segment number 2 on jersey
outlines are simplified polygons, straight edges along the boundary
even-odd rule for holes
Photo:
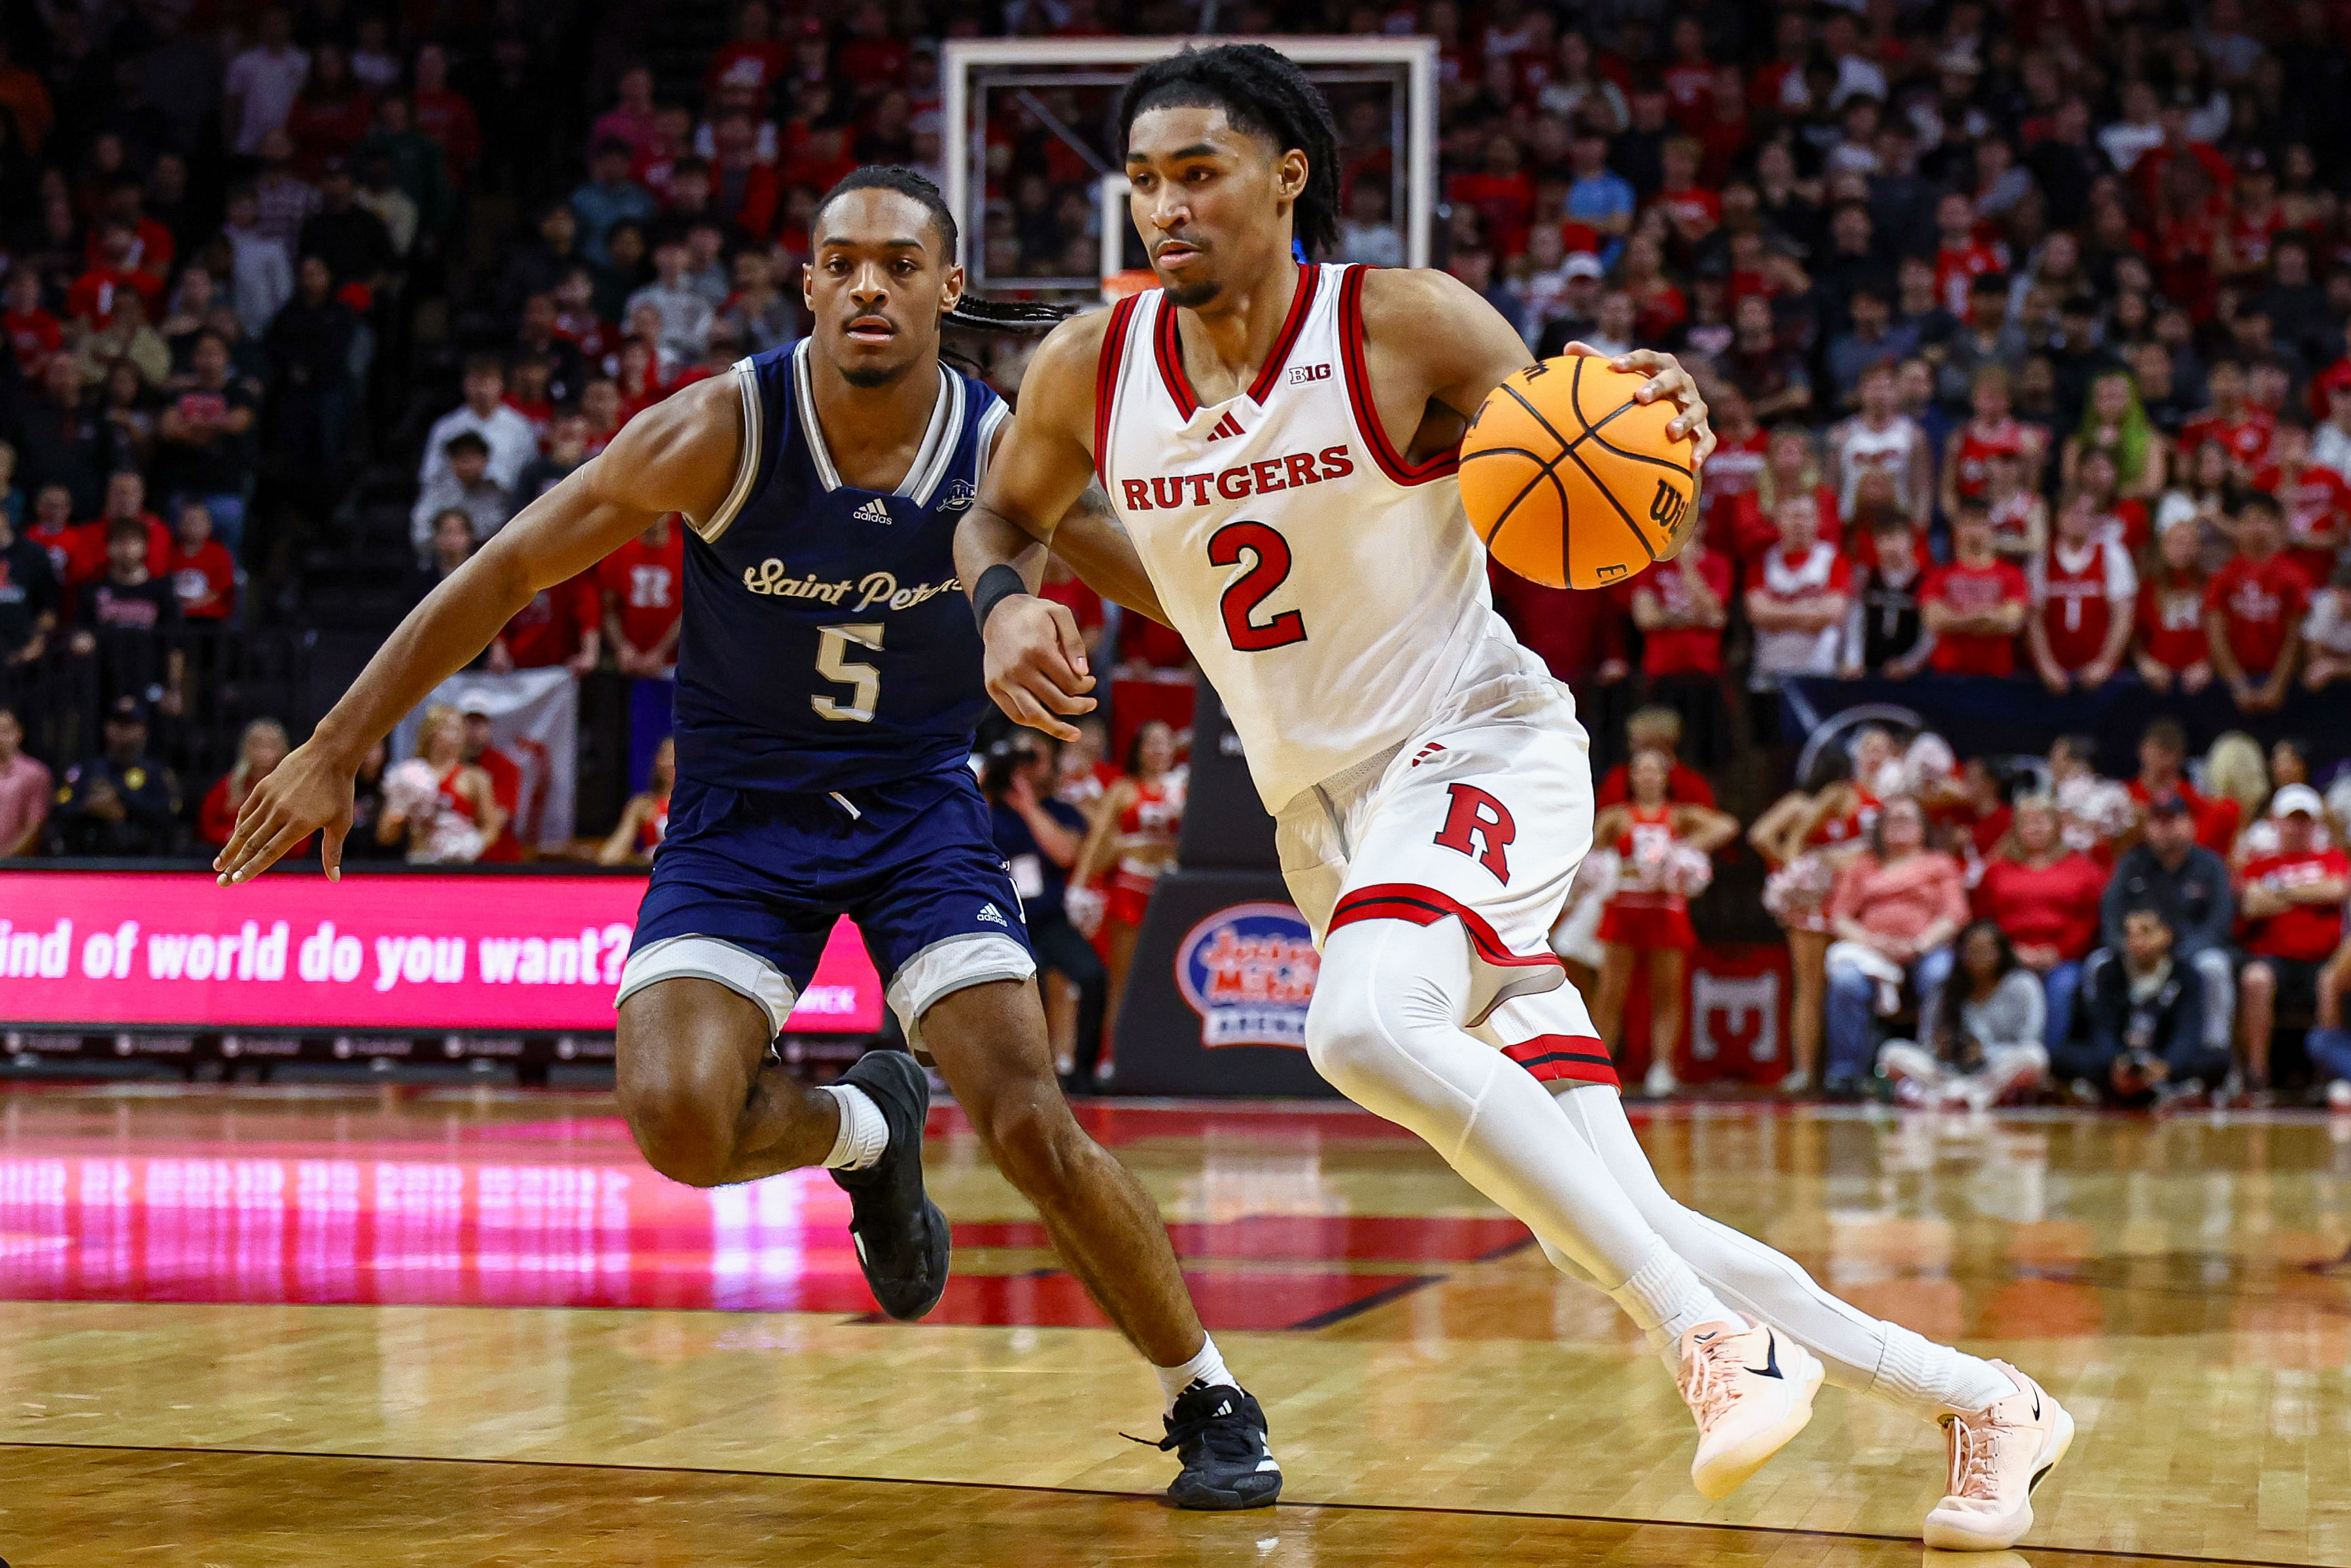
[[[869,724],[875,716],[881,676],[877,666],[846,658],[852,646],[879,653],[883,646],[883,625],[868,623],[820,627],[820,644],[815,663],[818,673],[826,680],[848,685],[852,692],[846,705],[831,695],[813,695],[810,699],[814,711],[825,719]]]
[[[1296,610],[1281,612],[1260,622],[1251,619],[1255,610],[1285,581],[1292,567],[1292,555],[1286,538],[1268,524],[1247,520],[1231,522],[1217,530],[1208,541],[1207,551],[1211,565],[1228,567],[1241,564],[1245,551],[1255,558],[1253,564],[1227,588],[1220,601],[1221,616],[1232,647],[1242,652],[1267,651],[1308,640],[1301,615]]]

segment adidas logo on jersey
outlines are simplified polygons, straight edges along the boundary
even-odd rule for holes
[[[1426,762],[1435,760],[1444,753],[1446,749],[1441,743],[1431,742],[1423,746],[1411,760],[1409,767],[1416,768]]]
[[[1234,413],[1228,412],[1207,435],[1207,440],[1211,442],[1246,434]]]
[[[1009,923],[999,908],[991,903],[984,906],[977,917],[980,922],[995,924],[1008,930]]]
[[[893,524],[893,519],[881,497],[876,497],[854,510],[853,515],[857,519],[888,526]]]

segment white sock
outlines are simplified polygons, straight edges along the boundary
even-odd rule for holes
[[[1887,1324],[1881,1362],[1868,1393],[1930,1422],[1945,1406],[1965,1411],[1978,1410],[2016,1392],[2016,1385],[1991,1363],[1938,1343],[1899,1325]]]
[[[1690,1329],[1714,1321],[1744,1324],[1742,1320],[1723,1304],[1686,1263],[1660,1240],[1650,1259],[1622,1285],[1606,1292],[1635,1322],[1670,1370],[1679,1366],[1681,1338]]]
[[[856,1170],[872,1166],[885,1150],[888,1141],[887,1123],[879,1108],[862,1090],[852,1084],[820,1085],[820,1091],[836,1097],[840,1111],[839,1129],[832,1148],[820,1163],[825,1168]]]
[[[1176,1397],[1195,1383],[1238,1387],[1237,1381],[1230,1374],[1212,1337],[1204,1334],[1204,1344],[1191,1359],[1178,1366],[1167,1367],[1155,1365],[1153,1369],[1162,1386],[1165,1397],[1167,1412],[1172,1413]]]

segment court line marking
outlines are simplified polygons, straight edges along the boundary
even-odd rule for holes
[[[282,1458],[599,1470],[897,1486],[934,1486],[966,1490],[1126,1499],[1164,1505],[1164,1494],[1095,1488],[1061,1487],[962,1480],[728,1469],[722,1467],[273,1449],[254,1448],[104,1443],[27,1442],[0,1438],[0,1449],[204,1455]],[[1833,1540],[1868,1541],[1916,1545],[1918,1537],[1885,1533],[1621,1516],[1385,1503],[1285,1500],[1279,1507],[1374,1512],[1508,1518]],[[2179,1553],[2120,1552],[2110,1549],[2029,1544],[2033,1552],[2109,1559],[2126,1564],[2136,1562],[2183,1563],[2212,1568],[2319,1568],[2312,1562],[2193,1556]]]

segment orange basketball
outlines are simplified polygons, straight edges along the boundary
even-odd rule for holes
[[[1495,559],[1520,575],[1552,587],[1594,589],[1624,581],[1667,552],[1675,528],[1696,500],[1698,486],[1690,463],[1695,443],[1667,438],[1666,428],[1678,410],[1665,399],[1645,406],[1632,400],[1647,377],[1612,370],[1604,359],[1578,356],[1547,360],[1510,375],[1484,401],[1459,446],[1458,484],[1467,516]]]

